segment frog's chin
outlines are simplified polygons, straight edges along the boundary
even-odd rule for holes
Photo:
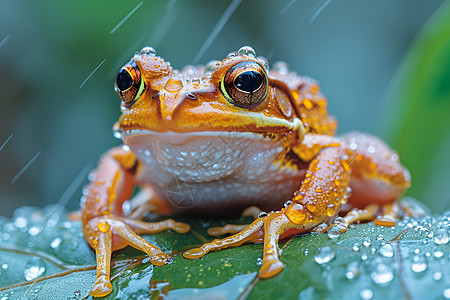
[[[260,140],[269,139],[268,137],[260,133],[244,132],[205,131],[189,132],[175,132],[171,131],[163,132],[158,132],[142,129],[131,129],[122,131],[122,138],[125,144],[131,143],[136,140],[143,139],[147,136],[173,145],[187,145],[200,139],[204,139],[207,140],[217,138],[223,139],[225,142],[227,141],[239,139],[248,140]]]

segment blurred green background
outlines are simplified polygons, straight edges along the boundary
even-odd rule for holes
[[[119,115],[119,99],[112,89],[116,72],[137,51],[146,45],[151,45],[177,69],[192,63],[217,22],[231,2],[227,1],[134,1],[51,1],[1,0],[0,5],[0,146],[13,135],[0,153],[0,215],[10,216],[15,209],[23,205],[41,206],[57,202],[84,167],[90,163],[94,164],[101,153],[120,142],[112,137],[111,127]],[[319,1],[291,0],[269,1],[246,0],[242,2],[198,62],[203,64],[213,59],[220,59],[243,45],[251,45],[271,62],[284,59],[297,73],[317,79],[329,101],[329,111],[339,119],[339,133],[352,130],[367,131],[381,136],[397,149],[404,164],[412,171],[413,185],[408,194],[425,203],[435,212],[449,207],[450,197],[450,106],[450,13],[448,1],[437,0]],[[67,205],[68,209],[77,209],[81,189],[77,188]],[[40,154],[25,172],[12,183],[19,171],[38,153]],[[111,32],[135,6],[136,10],[117,30]],[[105,61],[83,86],[79,87],[93,70]],[[414,40],[426,23],[420,38]]]

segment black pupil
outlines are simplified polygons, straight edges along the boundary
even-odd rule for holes
[[[240,74],[235,78],[234,83],[237,88],[243,91],[248,92],[253,92],[257,90],[261,85],[263,80],[261,75],[259,72],[255,71],[247,71]]]
[[[131,76],[127,70],[123,69],[118,73],[116,81],[117,83],[117,86],[120,91],[124,91],[130,88],[133,84],[133,80]]]

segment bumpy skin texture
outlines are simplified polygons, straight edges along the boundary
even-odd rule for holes
[[[363,133],[352,133],[340,138],[334,136],[338,124],[327,112],[327,102],[315,81],[289,71],[286,63],[277,63],[269,74],[266,59],[256,56],[250,47],[242,47],[238,53],[231,53],[222,61],[214,61],[205,66],[187,66],[181,71],[175,70],[150,48],[145,48],[120,70],[115,87],[122,100],[122,114],[115,128],[120,131],[125,146],[112,149],[102,156],[84,198],[82,219],[85,238],[97,254],[97,279],[91,292],[92,296],[103,296],[111,293],[110,272],[111,253],[128,245],[135,247],[147,253],[153,265],[163,265],[169,260],[169,256],[139,236],[143,233],[152,234],[169,228],[181,233],[189,231],[189,225],[169,220],[156,223],[143,222],[138,220],[145,208],[196,213],[238,213],[250,206],[256,206],[273,212],[261,215],[247,227],[228,225],[222,228],[212,228],[209,233],[216,235],[231,233],[235,235],[184,252],[185,258],[196,259],[211,251],[237,246],[247,242],[264,242],[263,262],[259,274],[260,278],[274,276],[284,268],[278,257],[278,239],[309,231],[323,232],[330,228],[329,224],[339,213],[345,216],[336,225],[343,233],[349,224],[361,220],[375,220],[378,225],[392,226],[401,211],[395,201],[409,185],[409,173],[399,164],[398,155],[378,138]],[[129,199],[136,185],[141,186],[152,195],[150,201],[137,208],[133,213],[126,215],[122,209],[124,201]],[[194,198],[183,196],[191,192],[193,188],[199,191]],[[255,215],[255,208],[247,212]]]

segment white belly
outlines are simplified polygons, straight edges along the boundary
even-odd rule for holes
[[[274,141],[250,134],[228,133],[219,136],[213,135],[193,136],[189,134],[158,134],[130,136],[125,139],[126,144],[130,147],[141,163],[143,169],[138,180],[144,183],[148,183],[154,187],[159,196],[176,209],[197,212],[204,212],[220,214],[239,213],[248,206],[255,205],[264,210],[279,209],[285,201],[291,200],[294,192],[299,188],[301,181],[304,176],[304,171],[286,167],[280,168],[278,164],[274,162],[283,148],[280,142]]]

